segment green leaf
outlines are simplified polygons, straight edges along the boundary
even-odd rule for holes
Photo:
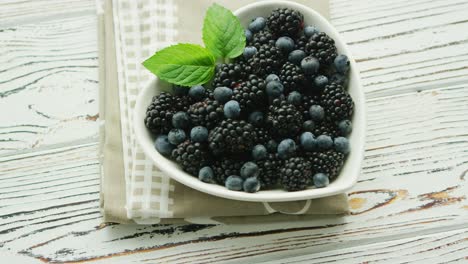
[[[233,58],[239,56],[244,50],[246,42],[244,30],[238,18],[229,10],[217,4],[213,4],[207,11],[204,21],[203,32],[203,40],[206,46],[217,58],[221,57],[226,58]]]
[[[145,67],[161,79],[177,85],[186,86],[192,86],[206,83],[213,77],[215,68],[215,58],[206,48],[193,44],[178,44],[163,49],[155,53],[154,55],[143,62],[144,67]]]

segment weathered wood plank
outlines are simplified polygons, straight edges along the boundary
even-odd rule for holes
[[[1,27],[8,30],[0,31],[0,59],[2,63],[0,67],[0,121],[0,156],[19,150],[37,148],[91,138],[95,141],[97,137],[98,125],[96,121],[98,117],[98,103],[96,21],[96,15],[93,13],[53,19],[31,24],[16,25],[9,28]],[[62,4],[57,7],[52,6],[50,10],[65,12],[59,8]],[[75,5],[71,3],[70,9]]]
[[[352,212],[350,216],[317,218],[289,223],[238,224],[229,226],[139,226],[101,225],[98,204],[98,181],[97,144],[64,147],[57,146],[91,138],[97,134],[97,83],[94,2],[73,0],[61,1],[42,0],[33,2],[3,1],[0,11],[0,94],[7,94],[0,101],[0,149],[0,228],[0,249],[25,260],[54,261],[138,262],[209,263],[216,261],[267,260],[306,255],[295,260],[306,263],[340,261],[357,262],[384,260],[388,263],[407,261],[466,261],[466,225],[468,213],[466,175],[468,171],[468,122],[467,87],[459,84],[466,80],[468,27],[466,18],[467,4],[464,0],[436,1],[399,1],[332,0],[332,20],[351,47],[358,61],[368,98],[368,137],[363,173],[357,186],[349,195]],[[35,153],[18,154],[17,150],[31,149],[41,150]],[[406,93],[398,96],[382,96]]]
[[[368,98],[396,94],[403,92],[437,88],[443,85],[450,85],[468,80],[467,72],[468,66],[466,51],[468,47],[468,21],[465,15],[468,11],[468,2],[460,0],[450,1],[394,1],[390,3],[381,1],[354,1],[350,5],[342,6],[346,3],[339,3],[331,8],[332,21],[350,47],[358,63],[363,83]]]
[[[0,205],[1,217],[0,224],[1,244],[16,238],[19,233],[19,237],[30,237],[37,233],[46,238],[49,234],[46,230],[66,230],[71,223],[80,223],[86,219],[101,220],[98,204],[99,188],[99,165],[97,159],[97,144],[89,144],[78,147],[69,147],[65,148],[6,157],[0,161],[1,192]]]
[[[151,263],[160,258],[171,263],[197,262],[211,262],[215,260],[237,260],[241,256],[258,256],[259,261],[292,255],[355,247],[365,240],[370,243],[404,239],[424,233],[443,232],[453,228],[463,228],[468,219],[466,199],[467,187],[465,177],[468,160],[466,151],[468,147],[467,122],[468,106],[465,102],[466,86],[455,86],[448,88],[368,100],[369,114],[368,140],[362,175],[358,184],[349,194],[352,212],[349,216],[315,218],[288,223],[236,224],[228,226],[149,226],[141,227],[113,225],[106,227],[100,226],[97,205],[97,183],[96,144],[7,157],[1,159],[2,190],[14,190],[18,193],[2,193],[0,206],[0,229],[3,247],[24,255],[44,260],[63,261],[108,260],[109,256],[125,262],[132,260],[146,260]],[[16,188],[15,181],[31,183],[22,190]],[[57,185],[69,190],[62,191]],[[91,180],[94,172],[96,181]],[[66,181],[58,175],[65,175]]]
[[[15,30],[14,25],[23,24],[34,21],[43,21],[51,18],[52,17],[69,17],[73,14],[93,14],[95,11],[95,2],[91,0],[68,0],[64,1],[56,0],[36,0],[32,1],[10,0],[3,0],[1,3],[2,7],[0,10],[0,27],[7,26],[12,26],[9,30]]]
[[[343,249],[337,249],[326,252],[323,252],[276,261],[266,262],[270,264],[283,263],[283,264],[292,263],[328,263],[332,262],[353,263],[418,263],[451,263],[459,261],[462,262],[467,260],[468,242],[468,228],[451,231],[400,239],[369,245],[361,245],[354,247]]]

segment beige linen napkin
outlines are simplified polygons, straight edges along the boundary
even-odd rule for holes
[[[172,222],[207,223],[219,222],[228,223],[238,221],[255,221],[256,216],[263,216],[263,221],[278,221],[293,220],[302,215],[341,214],[348,212],[347,194],[342,194],[313,200],[278,203],[267,203],[243,202],[216,197],[194,190],[171,179],[163,194],[163,180],[168,178],[153,166],[149,179],[151,183],[159,187],[148,192],[143,189],[145,185],[145,177],[125,177],[124,159],[125,153],[122,146],[122,138],[126,132],[122,127],[121,105],[118,98],[129,95],[125,94],[125,90],[118,89],[123,85],[117,81],[117,73],[119,69],[119,62],[116,58],[116,42],[121,41],[129,42],[121,37],[116,37],[119,33],[115,23],[120,23],[121,29],[123,22],[114,20],[122,18],[115,14],[116,8],[112,6],[112,0],[105,0],[104,11],[99,17],[100,83],[100,107],[102,123],[101,130],[101,162],[102,166],[101,189],[101,207],[105,222],[132,223],[147,223]],[[173,42],[196,42],[201,43],[201,31],[204,13],[211,3],[216,2],[233,10],[253,1],[249,0],[233,1],[225,0],[213,1],[207,0],[197,1],[175,0],[148,0],[149,4],[163,4],[175,10],[176,20],[175,29],[178,31]],[[311,7],[328,17],[328,0],[322,0],[310,1],[304,0],[299,2]],[[161,19],[157,25],[154,34],[163,35],[165,31],[160,28],[165,26]],[[133,157],[145,161],[144,156],[137,152]],[[141,202],[142,198],[149,201],[146,207],[142,209]],[[155,15],[143,11],[143,16],[158,15],[159,10]],[[162,207],[166,208],[165,213],[158,215]],[[127,4],[123,5],[119,0],[119,6],[126,8]],[[137,8],[144,9],[143,5],[138,4]],[[119,56],[130,56],[128,52]],[[149,24],[141,24],[140,28],[144,27]],[[132,185],[142,187],[133,189]],[[131,102],[128,111],[132,111]],[[274,214],[275,212],[289,215]]]

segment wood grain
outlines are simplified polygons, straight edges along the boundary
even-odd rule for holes
[[[0,90],[1,106],[0,119],[0,156],[14,151],[38,148],[92,138],[96,141],[97,133],[98,104],[96,18],[93,10],[89,10],[89,0],[81,4],[77,1],[70,1],[69,8],[75,11],[85,12],[69,17],[50,18],[39,22],[8,26],[0,26]],[[29,5],[23,5],[17,9],[9,6],[15,3],[5,4],[2,10],[11,8],[11,12],[1,12],[0,17],[1,25],[18,16],[25,16],[29,11],[38,14],[47,6],[51,16],[57,12],[67,13],[62,7],[67,4],[60,1],[34,1]]]
[[[468,251],[468,229],[460,229],[453,231],[445,232],[389,241],[385,242],[367,245],[360,245],[352,248],[340,249],[303,256],[282,260],[267,262],[271,264],[304,263],[329,263],[333,262],[352,263],[453,263],[458,262],[462,263],[468,259],[467,253]]]
[[[339,261],[347,263],[462,262],[467,260],[468,187],[466,181],[468,170],[468,87],[466,83],[468,24],[465,15],[468,10],[468,3],[462,0],[402,1],[333,0],[331,4],[332,19],[357,58],[367,96],[368,132],[364,164],[359,182],[349,194],[351,214],[346,216],[303,219],[288,223],[277,223],[217,225],[185,225],[127,226],[101,223],[99,208],[99,165],[97,157],[97,94],[96,25],[93,0],[42,1],[3,1],[0,10],[0,95],[0,211],[0,253],[13,263],[13,258],[41,262],[205,263],[224,262],[323,263]]]
[[[371,1],[358,0],[346,2],[332,1],[331,14],[333,23],[342,34],[348,44],[358,63],[367,98],[389,95],[426,89],[431,89],[468,81],[468,55],[466,51],[468,47],[468,21],[465,15],[468,11],[468,2],[461,0],[446,1],[442,0],[430,1],[393,1],[389,3],[382,1]]]
[[[91,14],[95,13],[95,5],[94,1],[86,0],[68,0],[64,1],[56,0],[36,0],[32,1],[16,0],[2,0],[2,7],[0,10],[0,24],[2,27],[7,26],[9,30],[15,31],[15,25],[22,24],[27,24],[36,21],[44,22],[45,21],[53,21],[53,18],[62,17],[75,17],[84,14]]]

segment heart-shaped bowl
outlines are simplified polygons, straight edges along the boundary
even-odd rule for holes
[[[262,1],[250,4],[239,9],[233,13],[240,19],[244,27],[248,25],[252,18],[260,16],[266,17],[274,9],[280,7],[288,7],[299,11],[304,15],[305,25],[313,25],[334,39],[339,53],[347,55],[350,61],[350,66],[348,91],[355,103],[354,112],[352,117],[353,131],[349,136],[351,151],[347,156],[343,167],[338,177],[326,187],[322,188],[310,187],[304,191],[288,192],[281,189],[261,190],[256,193],[251,193],[229,190],[223,186],[203,182],[183,171],[178,164],[161,155],[154,147],[155,137],[144,125],[145,112],[153,97],[162,91],[170,91],[170,84],[156,78],[143,88],[138,96],[133,117],[133,122],[136,138],[145,153],[159,169],[175,180],[187,186],[202,192],[225,198],[237,200],[257,202],[274,202],[303,200],[324,197],[346,192],[356,183],[360,170],[364,152],[365,134],[365,101],[355,61],[338,33],[330,23],[318,13],[310,8],[293,2],[283,1]]]

